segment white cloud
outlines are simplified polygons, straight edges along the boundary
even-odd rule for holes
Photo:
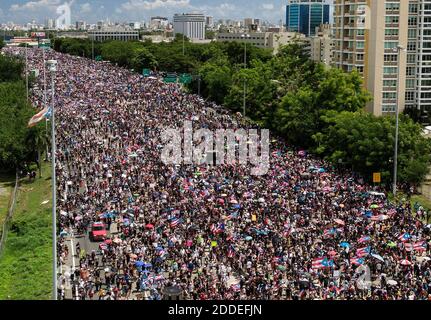
[[[144,10],[151,10],[163,8],[174,7],[186,7],[190,5],[190,0],[155,0],[151,1],[143,0],[130,0],[122,4],[121,7],[122,9],[127,11]]]
[[[264,3],[263,5],[262,3],[262,8],[265,10],[273,10],[274,8],[274,4],[270,3]]]
[[[17,4],[15,4],[11,5],[10,10],[11,11],[33,11],[42,9],[46,10],[47,9],[51,10],[56,6],[60,5],[62,1],[58,0],[39,0],[37,1],[30,1],[21,5]]]
[[[90,3],[85,3],[81,5],[80,8],[80,13],[87,13],[91,12],[92,8]]]

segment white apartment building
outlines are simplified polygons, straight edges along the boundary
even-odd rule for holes
[[[206,21],[204,15],[199,13],[188,13],[186,14],[175,14],[173,19],[174,23],[174,34],[181,34],[192,40],[205,40],[205,25]]]
[[[368,104],[367,109],[375,115],[382,115],[396,112],[397,100],[401,112],[406,108],[417,108],[423,110],[431,111],[431,0],[335,0],[334,24],[335,47],[333,65],[348,71],[355,69],[363,76],[365,87],[373,94],[373,101]],[[405,49],[398,56],[397,48],[398,44]]]
[[[236,33],[217,33],[217,41],[238,42],[242,42],[262,48],[269,48],[274,49],[274,54],[278,53],[278,50],[281,45],[285,45],[294,40],[302,39],[305,40],[305,36],[301,34],[293,32],[255,32],[245,33],[240,32]]]

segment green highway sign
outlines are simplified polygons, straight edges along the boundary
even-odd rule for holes
[[[192,76],[189,74],[185,73],[181,75],[180,75],[179,79],[180,83],[184,84],[188,84],[192,82]]]
[[[103,60],[101,55],[99,55],[95,57],[95,60],[98,61],[102,61]]]
[[[175,77],[176,78],[170,77],[166,77],[162,80],[166,83],[175,83],[177,82],[177,78]]]
[[[145,69],[147,68],[143,69],[143,74],[142,72],[143,76],[147,77],[150,76],[150,69]]]

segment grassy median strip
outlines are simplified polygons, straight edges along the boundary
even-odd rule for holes
[[[5,246],[0,259],[0,300],[7,299],[18,300],[29,300],[50,299],[52,290],[52,267],[51,234],[52,230],[51,215],[52,206],[51,199],[51,182],[48,164],[43,167],[44,178],[38,178],[33,182],[29,182],[27,177],[21,180],[17,196],[17,202],[15,211],[11,221]],[[49,202],[42,204],[48,200]]]
[[[1,174],[0,175],[0,235],[1,233],[1,229],[6,218],[8,211],[9,207],[9,203],[10,197],[14,187],[15,179],[13,175]]]

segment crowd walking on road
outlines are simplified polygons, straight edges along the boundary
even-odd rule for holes
[[[221,165],[168,165],[161,161],[161,132],[166,128],[182,128],[184,121],[191,121],[194,129],[206,128],[213,131],[220,129],[259,128],[225,109],[183,90],[178,84],[165,84],[157,75],[146,77],[108,63],[47,51],[46,58],[58,60],[58,71],[55,75],[55,94],[57,142],[58,220],[59,232],[58,257],[64,264],[71,254],[66,238],[72,234],[87,236],[94,222],[104,222],[109,234],[96,249],[89,252],[77,247],[73,250],[78,262],[75,269],[61,281],[72,281],[74,296],[80,299],[122,300],[129,299],[162,299],[164,287],[173,286],[180,288],[184,299],[205,300],[234,299],[284,299],[305,300],[312,299],[431,300],[431,226],[412,213],[413,209],[407,201],[397,206],[389,202],[384,191],[366,183],[358,176],[346,169],[336,168],[331,164],[286,144],[282,139],[271,137],[269,171],[264,175],[251,175],[246,165],[228,163]],[[43,79],[37,78],[37,84],[31,95],[33,105],[39,109],[43,106]],[[29,50],[28,59],[32,69],[43,69],[42,50]],[[22,48],[6,48],[6,54],[23,54]]]

